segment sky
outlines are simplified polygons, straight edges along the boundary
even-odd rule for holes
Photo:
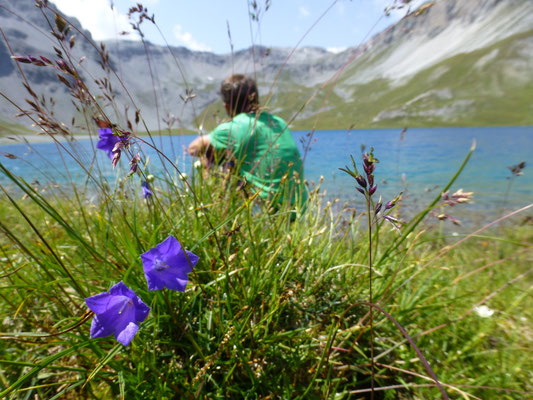
[[[148,11],[149,16],[154,15],[155,25],[146,20],[140,25],[145,38],[153,43],[163,45],[183,46],[196,51],[206,51],[221,54],[248,48],[252,45],[271,47],[317,46],[335,52],[364,43],[368,39],[405,15],[406,9],[394,11],[387,17],[383,10],[395,0],[255,0],[259,11],[257,20],[250,18],[253,0],[51,0],[61,12],[68,16],[76,17],[84,28],[90,31],[94,40],[125,39],[140,40],[139,34],[132,30],[128,14],[129,8],[141,3]],[[412,9],[424,1],[414,0]]]

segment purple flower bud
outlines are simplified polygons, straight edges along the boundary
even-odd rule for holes
[[[368,166],[372,165],[372,161],[371,163],[369,155],[370,154],[366,153],[363,155],[363,160],[364,166],[365,166],[369,167]]]
[[[122,151],[120,150],[124,147],[124,143],[120,140],[116,142],[112,150],[113,154],[114,153],[118,151]]]
[[[363,167],[364,170],[368,177],[370,175],[374,172],[375,168],[375,164],[372,164],[368,165],[364,164]]]
[[[374,215],[377,215],[381,209],[382,207],[382,203],[380,202],[378,202],[375,207],[374,213],[376,214]]]
[[[112,163],[113,168],[115,168],[118,163],[119,160],[121,155],[121,151],[115,151],[117,152],[113,152],[113,156]]]
[[[388,210],[392,208],[396,205],[394,201],[392,200],[390,201],[388,201],[385,206],[385,209]]]
[[[141,184],[142,189],[143,191],[143,195],[145,199],[150,198],[153,194],[153,193],[149,186],[148,182],[144,181]]]
[[[140,160],[140,156],[138,152],[130,161],[130,174],[133,174],[137,171],[138,167],[138,161]]]
[[[377,189],[377,185],[374,186],[369,189],[369,195],[371,196],[375,193]]]
[[[11,58],[18,62],[23,63],[31,63],[31,61],[27,58],[19,56],[12,56]]]
[[[70,67],[64,60],[60,59],[61,60],[57,60],[56,63],[60,69],[72,75],[74,75],[73,71]]]
[[[44,62],[37,58],[32,56],[28,56],[28,60],[33,64],[39,66],[45,66],[45,64]]]
[[[366,192],[362,189],[358,187],[356,187],[356,191],[357,190],[362,194],[364,195],[365,193]]]
[[[52,61],[51,61],[47,58],[43,56],[40,56],[40,57],[42,60],[43,61],[48,64],[52,64]]]
[[[362,188],[366,188],[367,187],[367,183],[364,177],[360,175],[357,175],[355,179]]]
[[[373,186],[374,184],[374,175],[372,174],[370,175],[368,175],[368,180],[369,186]]]

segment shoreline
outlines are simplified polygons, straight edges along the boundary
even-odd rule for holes
[[[48,135],[26,134],[18,135],[0,136],[0,146],[25,144],[52,143],[55,141],[63,142],[69,140],[62,136],[58,136],[54,138]],[[74,140],[87,140],[92,137],[89,135],[77,135],[73,136]]]
[[[63,142],[67,142],[70,140],[59,135],[54,138],[48,135],[26,134],[10,134],[12,135],[0,136],[0,146],[15,145],[26,144],[53,143],[54,141]],[[92,138],[97,141],[98,139],[98,134],[89,135],[87,134],[82,134],[73,136],[71,141],[80,140],[88,140]],[[190,136],[188,135],[178,134],[172,136],[177,137],[186,136]],[[139,138],[147,137],[147,135],[138,135]],[[160,135],[153,135],[152,136],[157,137]],[[189,135],[195,135],[194,133]]]

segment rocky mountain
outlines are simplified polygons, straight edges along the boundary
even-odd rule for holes
[[[61,55],[70,61],[99,106],[89,106],[88,114],[97,115],[103,111],[113,119],[125,124],[127,119],[134,123],[136,109],[149,129],[177,128],[207,129],[222,117],[218,88],[221,80],[235,71],[255,75],[259,83],[262,102],[301,129],[320,128],[431,126],[496,125],[533,125],[533,0],[437,0],[430,2],[363,45],[335,54],[316,48],[289,49],[256,47],[225,55],[191,51],[182,47],[167,48],[151,44],[124,40],[93,44],[89,33],[82,30],[77,20],[65,17],[73,26],[60,44],[50,32],[56,26],[54,5],[48,1],[48,7],[35,7],[35,0],[0,0],[0,26],[5,40],[0,41],[0,120],[3,126],[13,128],[14,124],[29,125],[32,121],[25,117],[15,118],[21,109],[31,110],[31,96],[23,85],[24,79],[60,123],[69,131],[82,131],[86,120],[73,104],[70,89],[57,78],[57,67],[16,63],[10,55],[44,57],[54,61],[58,59],[57,49],[62,43]],[[137,128],[144,130],[142,121]],[[72,34],[74,46],[70,49]]]
[[[350,63],[335,86],[334,92],[339,94],[339,101],[331,104],[330,110],[319,113],[322,127],[342,116],[350,119],[354,125],[378,127],[419,126],[533,125],[533,15],[533,0],[437,0],[428,3],[419,14],[404,19],[367,43],[364,52]]]

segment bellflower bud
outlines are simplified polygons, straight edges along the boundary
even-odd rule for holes
[[[118,163],[119,160],[121,155],[121,151],[119,149],[118,151],[114,151],[113,154],[112,165],[114,169]]]
[[[367,183],[364,177],[360,175],[357,175],[355,179],[362,188],[366,188],[367,187]]]

